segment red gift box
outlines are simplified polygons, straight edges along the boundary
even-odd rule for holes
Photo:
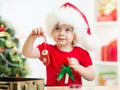
[[[102,60],[105,61],[117,61],[117,40],[116,39],[114,40],[107,45],[103,46],[102,47]]]

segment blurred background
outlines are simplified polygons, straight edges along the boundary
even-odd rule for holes
[[[120,19],[119,21],[120,15],[120,11],[119,6],[120,8],[119,0],[0,0],[0,16],[7,20],[13,26],[15,31],[16,31],[15,35],[19,41],[19,45],[18,49],[20,53],[25,40],[34,27],[43,27],[45,30],[45,20],[46,16],[49,11],[62,5],[66,2],[69,2],[77,6],[86,16],[90,25],[91,31],[98,41],[99,45],[96,43],[98,46],[95,51],[91,52],[90,53],[93,60],[94,67],[96,71],[96,78],[93,82],[89,82],[84,80],[83,79],[84,85],[120,85],[120,61],[119,48],[120,28]],[[46,78],[46,76],[45,67],[39,59],[33,59],[27,58],[27,62],[26,62],[29,69],[29,74],[26,75],[26,77],[33,77],[37,78],[38,77],[42,78]],[[35,46],[36,46],[41,42],[38,37],[36,41]],[[54,43],[51,38],[47,38],[48,43]]]

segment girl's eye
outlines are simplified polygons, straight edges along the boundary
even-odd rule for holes
[[[66,32],[72,32],[72,29],[66,29]]]
[[[59,27],[55,27],[55,30],[58,31],[61,29]]]

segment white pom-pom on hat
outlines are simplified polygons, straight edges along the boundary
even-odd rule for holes
[[[76,40],[74,41],[72,41],[78,45],[82,46],[82,48],[84,48],[86,50],[92,50],[94,47],[94,39],[91,35],[90,29],[86,16],[75,6],[70,3],[65,3],[65,4],[49,13],[47,16],[46,21],[47,28],[47,32],[50,36],[52,33],[52,31],[55,26],[58,22],[60,24],[64,24],[71,25],[73,28],[76,36]]]

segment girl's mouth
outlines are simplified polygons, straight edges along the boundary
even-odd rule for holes
[[[58,38],[58,40],[62,41],[66,39],[63,38]]]

